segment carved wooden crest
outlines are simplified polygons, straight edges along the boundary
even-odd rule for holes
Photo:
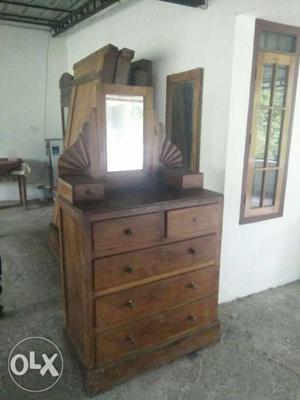
[[[162,148],[161,154],[159,160],[165,167],[170,168],[179,168],[183,167],[183,157],[179,148],[175,145],[166,137],[164,142]]]

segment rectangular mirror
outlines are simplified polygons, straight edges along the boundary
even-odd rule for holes
[[[185,168],[195,171],[199,171],[200,137],[200,128],[201,106],[202,91],[203,69],[196,69],[180,73],[167,76],[167,93],[166,116],[166,131],[171,140],[181,151]]]
[[[107,94],[105,99],[106,103],[106,135],[107,157],[107,172],[135,171],[142,170],[144,166],[144,96],[121,95]]]

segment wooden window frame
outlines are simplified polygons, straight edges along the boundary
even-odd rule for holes
[[[242,189],[240,213],[240,224],[250,223],[280,217],[283,215],[289,155],[295,103],[299,66],[300,42],[300,28],[268,21],[257,19],[256,21],[251,81],[250,98],[249,103],[244,161],[244,165]],[[292,35],[296,37],[296,46],[292,68],[292,74],[291,82],[288,83],[289,99],[286,100],[290,102],[288,121],[283,123],[284,125],[288,122],[288,126],[286,127],[285,142],[280,143],[279,163],[277,183],[274,206],[251,209],[249,205],[251,194],[253,174],[253,159],[251,156],[254,147],[252,133],[252,126],[255,119],[253,113],[255,109],[255,100],[257,91],[258,73],[257,67],[259,64],[259,57],[266,54],[270,55],[276,52],[264,52],[260,51],[259,46],[260,35],[264,32],[278,33]],[[282,56],[291,57],[291,53],[287,53],[279,52],[278,57]],[[281,150],[284,145],[284,151]]]

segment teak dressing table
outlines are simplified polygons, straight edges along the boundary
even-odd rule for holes
[[[220,331],[217,315],[220,249],[223,201],[222,195],[201,188],[202,175],[181,170],[182,158],[179,151],[168,139],[162,140],[153,112],[153,88],[147,87],[106,84],[93,74],[90,80],[81,80],[81,85],[87,83],[95,88],[93,104],[79,134],[59,160],[60,181],[58,203],[60,246],[67,333],[76,350],[85,374],[85,381],[88,392],[93,393],[110,389],[115,385],[140,373],[219,341]],[[79,95],[73,103],[84,100]],[[72,110],[68,125],[72,127]]]

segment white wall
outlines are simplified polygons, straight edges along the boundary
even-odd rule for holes
[[[44,139],[48,137],[61,137],[61,131],[58,81],[61,74],[67,67],[67,56],[65,42],[65,38],[52,39],[49,31],[15,26],[10,24],[0,23],[0,157],[20,157],[32,167],[32,174],[29,180],[28,191],[28,198],[38,197],[40,193],[36,188],[38,184],[49,182],[46,163],[45,144]],[[16,183],[6,183],[1,180],[0,189],[0,201],[18,199],[18,192]]]
[[[253,44],[254,38],[255,20],[254,16],[239,16],[236,20],[231,93],[226,170],[224,221],[222,255],[221,283],[220,288],[221,300],[228,300],[256,292],[269,287],[274,287],[300,278],[300,190],[299,179],[300,161],[299,157],[300,141],[300,80],[299,78],[294,118],[284,214],[282,218],[244,225],[238,225],[246,134],[248,106],[249,102]],[[294,20],[296,14],[300,15],[300,9],[298,5],[298,9],[280,10],[276,19],[285,22],[289,22],[288,14]]]
[[[272,0],[211,0],[208,10],[195,9],[152,0],[141,0],[130,2],[101,16],[97,16],[69,32],[67,39],[69,69],[71,73],[73,63],[104,45],[110,42],[120,47],[128,47],[136,50],[136,58],[150,58],[154,63],[155,107],[160,119],[164,122],[165,106],[165,82],[167,74],[179,72],[196,67],[204,67],[204,89],[200,169],[205,173],[205,187],[223,192],[225,196],[223,240],[221,266],[220,301],[226,301],[300,278],[300,189],[299,181],[300,159],[298,155],[300,143],[299,131],[300,115],[299,94],[297,98],[284,217],[277,219],[242,226],[238,225],[240,203],[247,114],[248,109],[255,17],[296,25],[300,23],[300,9],[298,0]]]

